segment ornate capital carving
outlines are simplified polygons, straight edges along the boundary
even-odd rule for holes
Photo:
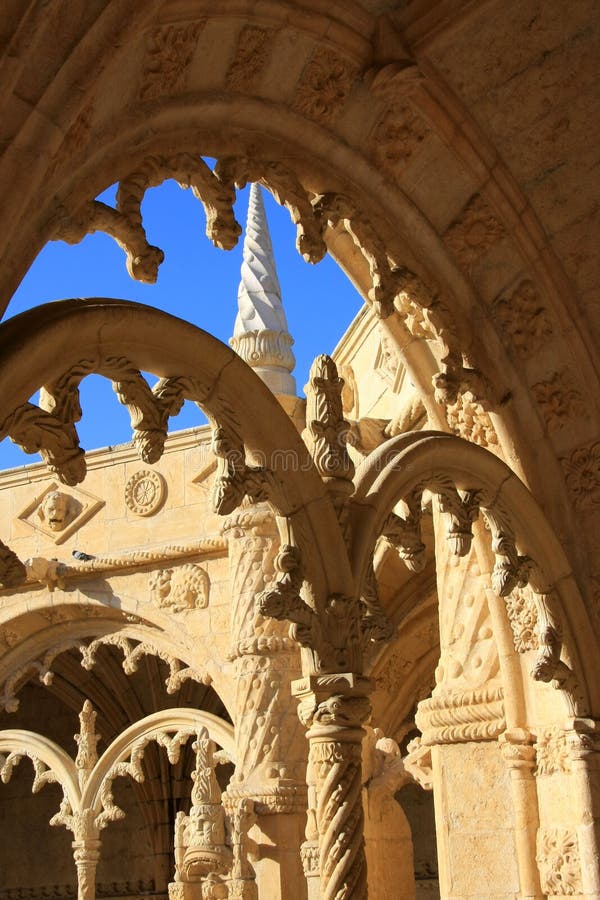
[[[522,771],[531,774],[535,766],[536,760],[536,755],[535,738],[531,733],[523,729],[514,729],[505,732],[499,736],[500,749],[504,760],[508,768]]]
[[[440,693],[420,702],[415,720],[417,726],[422,733],[422,745],[428,745],[473,741],[492,740],[500,735],[506,728],[504,708],[504,692],[501,686],[486,686],[473,690]]]
[[[347,734],[349,740],[356,740],[356,730],[361,735],[363,726],[370,714],[370,704],[368,697],[372,689],[371,681],[364,676],[351,673],[337,673],[329,675],[312,675],[295,681],[292,685],[292,694],[299,699],[299,717],[305,727],[311,729],[311,736],[326,737],[334,733]]]
[[[230,338],[229,342],[234,351],[249,365],[253,368],[270,367],[280,367],[291,373],[295,365],[295,359],[291,349],[293,342],[291,335],[287,331],[255,330],[246,332]]]

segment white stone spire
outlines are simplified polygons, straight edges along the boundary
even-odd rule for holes
[[[257,373],[274,393],[296,396],[295,378],[290,374],[296,363],[291,347],[293,340],[288,330],[266,217],[260,187],[256,182],[251,184],[246,231],[244,241],[240,283],[238,291],[238,312],[230,345]]]

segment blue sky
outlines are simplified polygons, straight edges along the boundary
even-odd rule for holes
[[[50,242],[37,257],[9,305],[5,318],[54,299],[91,296],[125,298],[153,305],[196,324],[226,342],[231,335],[236,313],[243,235],[234,251],[217,250],[206,238],[204,210],[189,190],[182,191],[175,182],[169,181],[147,193],[143,205],[144,222],[149,242],[161,247],[166,254],[155,285],[144,285],[132,280],[126,272],[124,253],[112,239],[103,234],[88,235],[80,244],[71,246],[61,242]],[[331,352],[345,329],[361,307],[362,299],[330,256],[315,266],[305,263],[295,249],[295,229],[287,211],[275,202],[267,190],[263,192],[279,278],[290,331],[295,340],[297,390],[301,396],[312,360],[318,353]],[[125,442],[132,437],[126,410],[119,404],[108,380],[92,375],[83,382],[81,390],[83,418],[77,426],[82,447],[87,450]],[[7,439],[0,443],[0,470],[39,461],[39,455],[27,456]],[[205,421],[195,405],[187,403],[179,416],[171,421],[171,431],[193,426]],[[245,226],[249,188],[237,193],[236,216],[241,225]],[[110,188],[99,198],[112,205],[116,189]]]

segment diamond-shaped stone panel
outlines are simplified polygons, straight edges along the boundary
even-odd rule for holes
[[[56,482],[52,482],[19,513],[18,518],[35,530],[40,532],[58,544],[63,543],[104,506],[103,500],[83,490],[70,488],[67,490]]]

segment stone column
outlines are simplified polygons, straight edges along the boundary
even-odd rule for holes
[[[305,861],[314,851],[314,829],[318,837],[320,885],[320,897],[329,900],[345,897],[355,900],[367,900],[367,876],[364,837],[364,818],[362,802],[362,741],[365,733],[362,727],[370,713],[370,683],[367,678],[350,673],[321,675],[314,675],[298,680],[293,687],[293,693],[299,700],[299,717],[308,729],[309,751],[309,778],[312,783],[314,808],[309,811],[309,827],[308,844],[304,849]]]
[[[101,843],[99,839],[90,839],[86,840],[77,840],[72,843],[74,859],[76,865],[78,885],[78,900],[95,900],[95,875],[97,866],[100,856],[100,847]]]
[[[543,894],[555,896],[579,896],[591,900],[600,899],[599,829],[600,819],[600,745],[598,723],[591,719],[571,718],[563,726],[555,725],[539,729],[537,736],[537,788],[539,800],[540,822],[537,838],[537,860]]]
[[[262,617],[256,610],[256,597],[274,577],[274,560],[279,547],[279,537],[272,513],[267,504],[243,507],[225,521],[224,532],[228,535],[232,594],[231,649],[236,681],[236,769],[226,793],[226,804],[233,804],[246,799],[253,801],[259,849],[255,867],[259,887],[264,884],[271,899],[289,897],[289,885],[295,885],[296,896],[301,900],[304,884],[299,851],[303,833],[306,810],[306,743],[291,700],[290,685],[301,674],[299,650],[288,634],[290,625]]]
[[[577,810],[581,823],[577,829],[581,866],[582,892],[585,897],[600,898],[600,723],[594,719],[574,718],[567,722],[566,739],[571,761],[573,785],[573,805]]]
[[[544,896],[541,888],[538,868],[536,862],[536,841],[539,824],[538,802],[535,773],[536,754],[533,735],[523,729],[513,729],[500,736],[499,741],[503,758],[510,773],[512,798],[514,810],[515,840],[520,886],[519,897],[523,900],[541,900]]]
[[[494,900],[513,900],[520,892],[520,868],[518,864],[513,806],[511,776],[504,762],[497,738],[506,731],[502,687],[496,684],[465,691],[438,691],[419,705],[415,723],[422,733],[422,745],[431,747],[431,754],[441,897],[465,900],[475,900],[484,896]]]
[[[368,872],[368,900],[415,900],[414,856],[411,829],[406,816],[400,804],[395,798],[397,791],[414,780],[404,766],[398,744],[393,740],[384,736],[380,730],[368,728],[363,747],[363,805],[365,820],[364,832]]]

